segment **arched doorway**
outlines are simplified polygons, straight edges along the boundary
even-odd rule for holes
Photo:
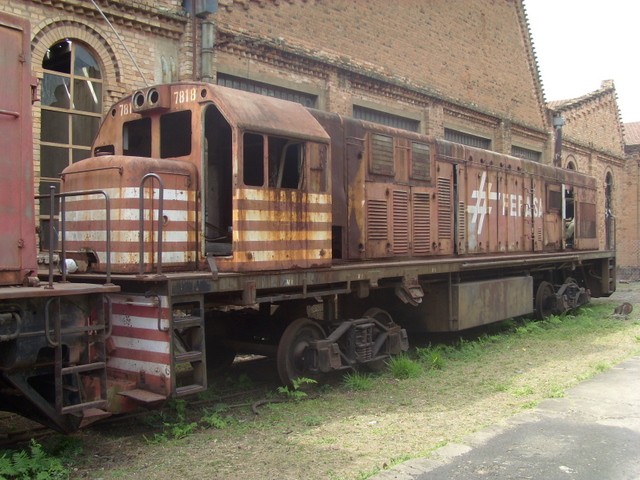
[[[51,185],[58,191],[60,182],[59,175],[67,165],[91,156],[91,144],[100,124],[102,109],[102,72],[95,55],[83,44],[71,39],[64,39],[51,46],[47,51],[42,61],[43,75],[41,86],[40,174],[39,194],[49,195]],[[41,246],[48,246],[48,227],[50,220],[55,222],[58,214],[56,205],[51,219],[50,201],[41,199],[40,211]]]

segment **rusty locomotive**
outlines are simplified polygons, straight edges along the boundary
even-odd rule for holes
[[[29,218],[3,209],[3,223],[21,221],[22,229],[15,239],[29,254],[0,293],[0,408],[15,411],[66,432],[110,413],[118,413],[207,389],[207,378],[231,363],[238,352],[275,356],[281,381],[359,366],[379,369],[390,356],[408,349],[408,332],[452,332],[531,313],[541,317],[571,309],[615,290],[615,253],[611,239],[600,241],[598,232],[612,230],[612,218],[598,214],[596,179],[579,173],[308,108],[298,104],[205,83],[185,82],[144,88],[121,100],[107,112],[93,146],[93,156],[67,167],[62,174],[62,191],[51,195],[60,204],[59,273],[50,272],[37,287],[33,232],[33,201]],[[31,148],[24,144],[19,163],[27,171]],[[31,187],[32,177],[20,178],[17,188]],[[24,115],[16,121],[30,135]],[[17,119],[5,112],[0,121],[11,122]]]

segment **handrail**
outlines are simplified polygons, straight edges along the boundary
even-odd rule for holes
[[[61,224],[60,267],[62,275],[62,281],[65,282],[67,273],[66,268],[65,232],[66,214],[66,198],[93,195],[103,195],[105,200],[105,207],[106,261],[106,284],[111,284],[111,216],[110,199],[106,191],[102,190],[93,190],[77,191],[61,193],[55,193],[55,186],[50,186],[50,195],[38,195],[34,197],[37,199],[50,198],[49,245],[49,281],[45,289],[53,289],[53,266],[54,236],[53,219],[55,216],[55,199],[62,199],[61,204],[60,216]]]
[[[158,219],[158,243],[157,254],[158,258],[157,265],[157,275],[162,275],[162,245],[163,223],[163,204],[164,186],[161,177],[155,173],[147,173],[142,179],[140,183],[139,210],[139,271],[140,275],[144,275],[144,189],[144,185],[149,178],[158,180],[159,186]],[[153,207],[150,213],[150,219],[152,224],[151,235],[151,242],[153,239]],[[153,263],[153,255],[150,262]]]
[[[20,113],[16,111],[13,111],[4,109],[0,109],[0,114],[1,114],[14,117],[14,118],[18,118],[20,117]]]
[[[121,166],[106,166],[102,167],[98,167],[89,169],[79,170],[64,173],[60,174],[60,177],[63,181],[67,175],[71,175],[84,173],[100,171],[109,170],[118,170],[119,175],[122,175],[124,168]]]

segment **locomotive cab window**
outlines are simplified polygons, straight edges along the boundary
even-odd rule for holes
[[[151,118],[142,118],[140,119],[131,121],[124,123],[122,140],[123,144],[123,155],[130,156],[151,157]]]
[[[562,185],[547,185],[546,199],[547,211],[549,213],[560,213],[562,210],[563,199],[562,192]]]
[[[281,188],[298,189],[302,188],[304,161],[304,143],[297,141],[289,140],[285,138],[269,137],[268,160],[269,158],[269,187],[276,188]]]
[[[243,181],[246,186],[264,186],[264,136],[250,133],[245,133],[243,137]]]
[[[251,133],[245,133],[243,137],[243,183],[247,186],[264,186],[266,177],[268,188],[298,189],[309,188],[314,191],[324,191],[326,187],[325,171],[326,163],[326,146],[307,147],[307,143],[296,139],[263,135]],[[307,182],[305,172],[308,155],[311,156],[311,177]]]
[[[160,158],[168,158],[186,156],[191,153],[191,140],[192,136],[191,119],[191,110],[184,110],[163,115],[160,119]]]

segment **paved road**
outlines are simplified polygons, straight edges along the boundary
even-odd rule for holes
[[[464,444],[450,444],[437,450],[430,458],[413,460],[381,473],[373,478],[377,480],[438,480],[505,479],[584,480],[640,480],[640,356],[627,361],[569,390],[564,398],[545,400],[535,410],[512,417],[506,425],[487,428],[465,439]]]

